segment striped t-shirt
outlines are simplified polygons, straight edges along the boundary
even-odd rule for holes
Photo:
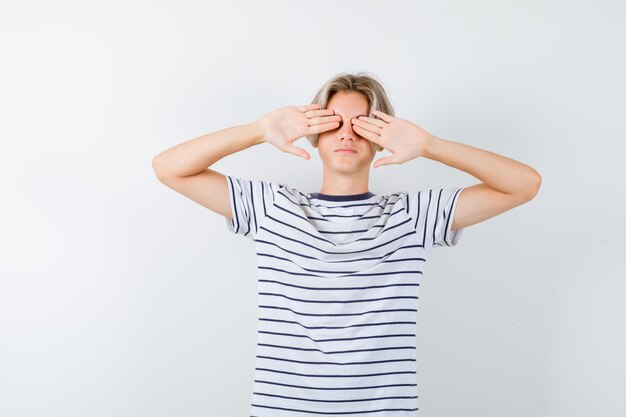
[[[464,229],[450,230],[459,194],[463,188],[441,188],[379,195],[369,192],[360,194],[335,196],[317,193],[303,193],[285,184],[258,180],[248,180],[226,175],[233,219],[225,217],[228,230],[255,240],[258,272],[258,327],[254,378],[250,415],[257,417],[291,417],[323,415],[393,417],[418,416],[418,395],[416,375],[416,319],[419,289],[428,252],[431,247],[456,245]]]

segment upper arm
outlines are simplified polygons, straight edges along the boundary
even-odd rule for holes
[[[469,187],[465,187],[459,194],[457,205],[451,228],[453,230],[460,229],[483,221],[493,217],[531,200],[535,195],[527,193],[508,194],[496,190],[484,183],[480,183]]]
[[[417,234],[418,240],[421,240],[421,246],[426,249],[447,246],[456,246],[462,235],[463,229],[452,230],[452,218],[454,218],[456,208],[458,205],[458,197],[464,188],[460,187],[445,187],[413,191],[406,194],[406,209],[410,217],[414,221],[413,226]]]
[[[194,175],[184,177],[176,176],[165,176],[158,178],[162,183],[183,195],[207,208],[227,218],[232,220],[233,216],[230,203],[228,185],[226,176],[214,170],[206,169],[206,170]]]

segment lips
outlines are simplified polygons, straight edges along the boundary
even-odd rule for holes
[[[335,152],[350,153],[355,153],[357,152],[355,148],[349,147],[345,147],[337,149],[336,148]]]

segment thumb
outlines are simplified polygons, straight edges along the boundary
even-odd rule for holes
[[[311,158],[307,151],[301,148],[295,146],[291,144],[287,144],[285,147],[284,151],[299,156],[303,157],[305,159],[310,160]]]
[[[373,165],[375,169],[376,168],[377,168],[384,165],[388,165],[393,164],[395,163],[392,156],[389,156],[376,160]]]

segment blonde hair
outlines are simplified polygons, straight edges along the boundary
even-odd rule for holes
[[[375,75],[367,72],[361,72],[354,74],[344,72],[336,75],[329,79],[318,91],[311,102],[311,104],[321,104],[321,108],[326,109],[329,101],[335,93],[342,91],[355,91],[364,95],[369,104],[369,117],[377,118],[373,115],[371,111],[378,110],[395,118],[395,114],[393,108],[381,81],[379,81]],[[307,140],[313,145],[317,143],[319,134],[306,135]],[[373,152],[382,151],[383,148],[371,141]]]

